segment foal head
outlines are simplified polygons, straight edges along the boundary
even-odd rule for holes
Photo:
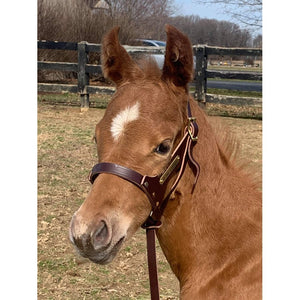
[[[96,139],[99,162],[105,162],[114,163],[131,169],[144,175],[154,176],[162,173],[170,161],[171,154],[181,138],[186,124],[186,111],[188,96],[187,84],[193,77],[193,57],[191,45],[187,37],[171,26],[166,26],[167,42],[164,67],[162,73],[152,61],[146,62],[142,66],[138,66],[119,43],[118,36],[119,28],[115,28],[105,36],[102,45],[102,65],[104,74],[116,84],[117,90],[108,106],[104,117],[96,126]],[[108,263],[112,260],[120,248],[123,241],[131,237],[147,218],[151,210],[149,202],[145,194],[136,186],[121,178],[110,174],[101,174],[96,179],[85,201],[74,215],[71,222],[70,231],[70,238],[77,248],[80,254],[95,262],[103,264]]]

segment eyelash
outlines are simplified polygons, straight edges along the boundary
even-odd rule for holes
[[[169,153],[171,148],[170,143],[168,141],[164,141],[158,145],[154,150],[154,152],[161,155],[165,155]]]

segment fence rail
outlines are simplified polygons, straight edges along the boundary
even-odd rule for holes
[[[195,82],[196,82],[194,95],[197,100],[201,102],[206,103],[207,83],[207,78],[237,79],[240,80],[255,80],[262,81],[262,74],[255,72],[240,72],[217,70],[208,70],[208,60],[209,56],[213,55],[222,56],[231,56],[262,57],[262,49],[252,48],[232,48],[214,47],[199,45],[193,46],[193,48],[196,58]]]
[[[47,92],[59,92],[66,91],[72,93],[78,93],[80,97],[81,107],[85,108],[89,107],[89,95],[98,93],[105,94],[111,94],[116,90],[111,87],[89,86],[90,74],[102,74],[102,69],[100,65],[89,64],[89,53],[94,52],[101,52],[101,45],[89,43],[84,41],[78,43],[50,41],[38,41],[38,49],[64,50],[77,51],[78,63],[62,62],[38,61],[38,70],[51,70],[67,72],[77,72],[77,85],[41,83],[38,83],[38,91]],[[196,62],[195,75],[195,91],[194,96],[200,102],[206,103],[207,82],[207,78],[217,78],[247,80],[262,80],[262,74],[253,72],[242,72],[207,70],[208,57],[212,55],[225,56],[231,56],[262,57],[262,49],[242,48],[230,48],[212,47],[200,45],[195,45],[193,48]],[[164,54],[164,47],[148,47],[124,46],[128,53],[133,54]]]

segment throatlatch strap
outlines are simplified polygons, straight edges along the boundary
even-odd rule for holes
[[[155,235],[156,229],[154,228],[147,228],[146,230],[147,242],[147,250],[148,266],[149,276],[150,286],[151,296],[151,300],[159,300],[159,288],[157,270],[156,256],[155,239]]]

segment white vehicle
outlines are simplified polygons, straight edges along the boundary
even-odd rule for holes
[[[137,39],[136,41],[142,42],[140,43],[144,46],[164,47],[166,46],[166,42],[162,41],[155,40],[145,39]]]
[[[139,42],[144,46],[160,47],[164,47],[166,46],[166,42],[157,40],[145,39],[137,39],[135,40]],[[151,57],[153,57],[158,65],[161,70],[163,68],[164,60],[164,55],[162,54],[151,54]],[[194,55],[194,69],[195,71],[196,63],[196,58]]]

